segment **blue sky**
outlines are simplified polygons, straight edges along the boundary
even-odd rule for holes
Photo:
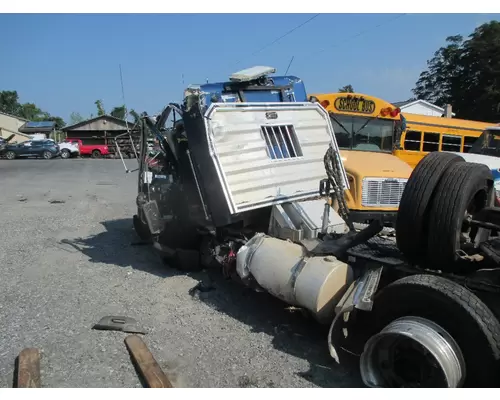
[[[17,90],[22,102],[34,102],[41,108],[68,121],[70,113],[75,111],[87,116],[95,112],[95,100],[102,99],[106,110],[123,103],[119,75],[119,63],[122,67],[127,106],[137,111],[158,112],[167,102],[180,100],[183,88],[186,84],[225,80],[233,72],[254,65],[275,66],[282,75],[294,55],[289,73],[303,78],[308,93],[335,91],[343,85],[352,84],[356,91],[380,97],[389,101],[401,101],[411,97],[411,90],[426,62],[450,35],[461,34],[466,36],[482,23],[495,19],[500,20],[500,14],[408,14],[399,18],[394,14],[323,14],[271,46],[255,54],[260,49],[308,19],[312,14],[128,14],[123,15],[97,14],[23,14],[1,14],[0,19],[0,90]]]

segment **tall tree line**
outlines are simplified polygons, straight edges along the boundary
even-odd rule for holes
[[[112,108],[108,115],[112,116],[119,119],[124,120],[126,119],[127,115],[127,110],[125,105],[120,105]],[[94,103],[96,107],[96,115],[91,114],[89,118],[97,116],[107,115],[104,105],[102,100],[96,100]],[[87,119],[77,112],[73,112],[70,116],[70,125],[75,124],[83,121]],[[139,114],[135,110],[131,109],[128,113],[133,119],[136,123],[140,118]]]
[[[427,69],[421,73],[413,91],[417,98],[427,100],[443,108],[447,104],[451,104],[458,118],[484,121],[489,122],[500,122],[500,21],[492,21],[479,26],[466,40],[460,35],[451,36],[446,39],[446,45],[437,50],[432,59],[427,61]]]

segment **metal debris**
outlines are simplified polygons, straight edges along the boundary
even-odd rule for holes
[[[132,318],[128,317],[120,316],[107,316],[102,318],[99,322],[92,327],[92,329],[99,330],[111,330],[124,332],[131,333],[137,333],[146,334],[145,330],[139,328],[136,320]]]

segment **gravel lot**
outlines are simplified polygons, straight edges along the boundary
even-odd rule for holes
[[[141,383],[132,365],[123,341],[127,333],[91,330],[92,325],[105,315],[125,315],[135,318],[149,333],[143,337],[157,360],[177,387],[360,387],[358,372],[339,368],[329,356],[326,343],[327,328],[322,328],[299,313],[287,311],[286,305],[266,294],[257,293],[222,279],[215,273],[184,274],[164,266],[148,247],[131,245],[138,240],[134,233],[131,220],[134,210],[136,174],[125,174],[121,160],[0,160],[0,204],[2,215],[0,235],[0,387],[12,387],[15,358],[24,347],[36,347],[42,350],[42,386],[47,387],[140,387]],[[189,292],[200,280],[211,281],[215,290],[193,297]],[[127,160],[131,170],[136,160]]]

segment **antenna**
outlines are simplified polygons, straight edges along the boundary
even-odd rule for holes
[[[182,73],[181,77],[182,83],[182,87],[181,100],[181,102],[184,95],[185,85],[184,77],[184,73]]]
[[[119,64],[120,77],[122,96],[122,98],[125,109],[125,120],[127,128],[127,132],[128,130],[128,110],[126,106],[125,96],[124,89],[122,71],[121,64]]]
[[[294,59],[294,57],[293,55],[289,63],[285,73],[284,75],[286,76],[292,63]]]
[[[126,102],[124,89],[122,69],[120,63],[119,65],[120,79],[122,95],[123,104],[125,109],[125,119],[126,127],[127,131],[134,154],[138,162],[140,162],[132,136],[129,128],[128,119],[129,115],[127,105],[126,107]],[[122,156],[118,141],[117,140],[118,137],[114,137],[116,148],[121,158],[127,173],[130,172],[126,166]],[[123,135],[118,135],[121,136]]]

